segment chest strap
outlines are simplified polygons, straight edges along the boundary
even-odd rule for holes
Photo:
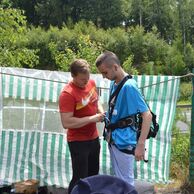
[[[124,118],[123,118],[119,120],[115,123],[111,123],[106,126],[107,129],[111,129],[112,131],[116,129],[117,128],[124,128],[130,126],[135,126],[135,116],[129,116]]]

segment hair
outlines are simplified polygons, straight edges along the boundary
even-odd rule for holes
[[[120,61],[116,54],[110,51],[105,51],[105,52],[98,56],[95,63],[96,63],[96,67],[98,67],[102,64],[112,65],[116,63],[117,65],[121,66]]]
[[[82,59],[77,59],[73,61],[70,65],[70,71],[72,75],[73,76],[77,76],[79,72],[80,73],[88,73],[90,70],[90,66],[88,62],[86,60]]]

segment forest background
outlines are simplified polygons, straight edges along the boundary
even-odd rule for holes
[[[119,57],[125,70],[130,74],[163,75],[172,75],[181,76],[190,73],[194,67],[194,0],[27,0],[0,0],[0,66],[5,67],[13,67],[32,68],[45,70],[68,71],[69,65],[74,58],[85,58],[91,65],[91,69],[92,73],[98,73],[94,63],[97,56],[104,50],[110,50],[116,53]],[[176,136],[173,141],[171,163],[171,178],[181,180],[181,185],[188,184],[189,154],[189,134],[182,135],[174,125],[173,132]],[[187,77],[181,80],[179,103],[187,104],[191,104],[192,86],[190,77]],[[180,111],[177,111],[176,119],[180,119]]]

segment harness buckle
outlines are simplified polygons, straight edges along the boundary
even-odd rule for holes
[[[121,128],[133,125],[134,121],[135,120],[131,117],[128,117],[122,120],[118,121],[118,127]]]

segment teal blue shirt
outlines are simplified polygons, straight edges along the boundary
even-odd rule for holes
[[[135,80],[133,79],[128,79],[124,84],[121,89],[118,95],[114,108],[111,119],[111,123],[115,123],[122,118],[135,114],[139,112],[141,113],[146,112],[148,111],[148,107],[139,89]],[[119,149],[125,149],[129,146],[135,146],[137,142],[136,143],[137,136],[136,138],[137,133],[135,128],[130,126],[130,127],[123,128],[119,128],[115,129],[112,133],[112,139]],[[119,85],[115,85],[113,81],[110,88],[111,88],[110,92],[113,93],[117,87]]]

